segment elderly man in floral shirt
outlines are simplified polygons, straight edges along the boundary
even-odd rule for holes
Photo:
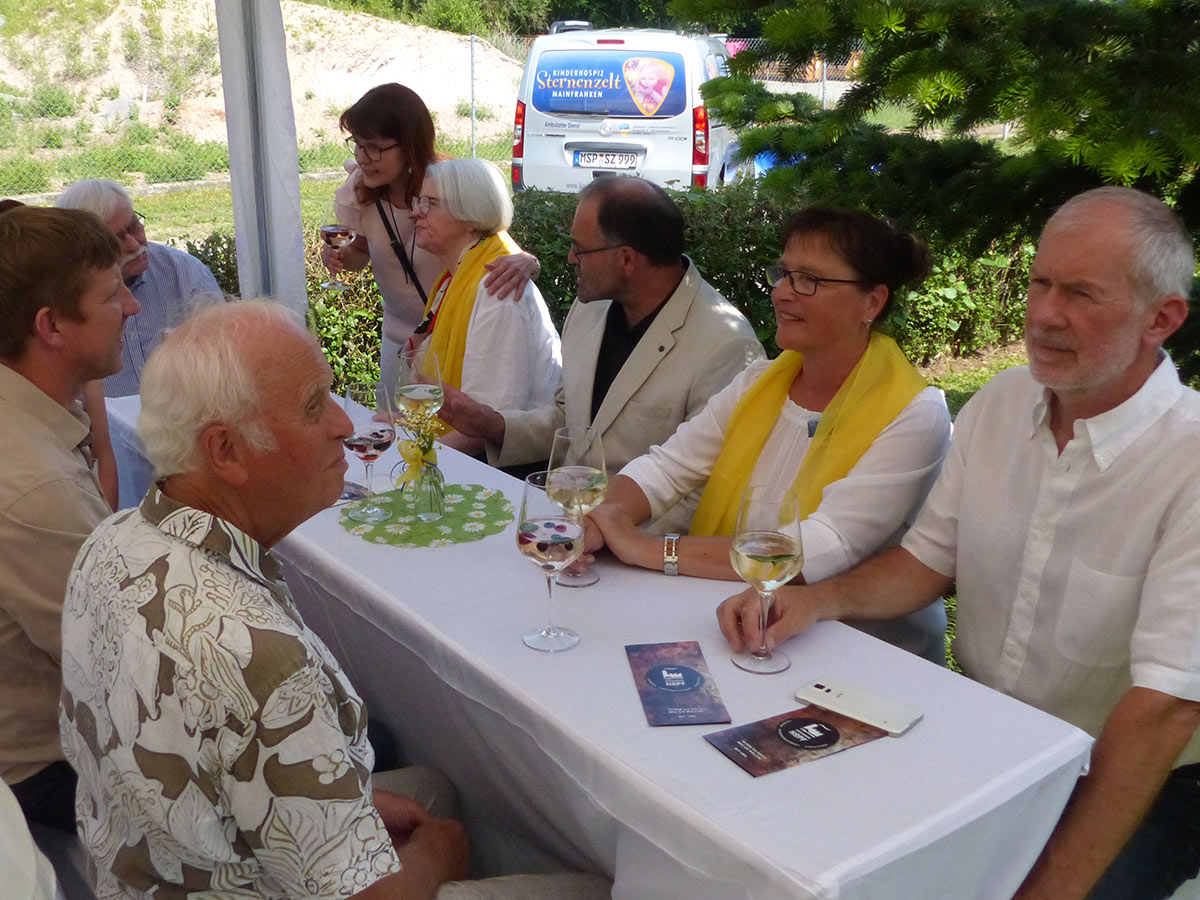
[[[96,864],[99,896],[322,898],[426,897],[581,896],[606,893],[607,881],[574,875],[463,882],[469,849],[460,824],[426,811],[451,789],[433,770],[400,770],[386,783],[404,793],[373,789],[364,705],[328,649],[300,618],[269,549],[307,518],[336,501],[346,467],[343,443],[351,424],[330,393],[331,371],[315,341],[279,306],[262,300],[202,309],[168,337],[144,369],[139,432],[159,479],[139,508],[107,519],[84,545],[68,583],[63,632],[63,690],[60,723],[67,759],[79,774],[76,810],[82,838]]]

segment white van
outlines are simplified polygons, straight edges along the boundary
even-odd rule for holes
[[[539,37],[533,43],[521,82],[515,111],[512,173],[513,189],[538,188],[575,193],[597,176],[616,173],[634,174],[675,190],[719,184],[734,177],[732,155],[735,145],[730,127],[709,118],[700,93],[701,83],[727,73],[728,52],[719,38],[647,29],[569,30]]]

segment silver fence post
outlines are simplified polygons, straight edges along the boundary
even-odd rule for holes
[[[472,32],[470,36],[470,78],[471,82],[470,86],[471,118],[471,136],[472,158],[476,158],[477,154],[476,145],[476,115],[475,92],[475,34]]]

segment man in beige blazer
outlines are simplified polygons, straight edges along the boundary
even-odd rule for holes
[[[594,181],[581,192],[571,231],[572,244],[568,259],[577,271],[578,297],[563,326],[563,378],[554,406],[525,411],[496,411],[457,391],[449,391],[441,416],[459,431],[486,439],[489,463],[510,467],[548,458],[555,429],[566,425],[592,425],[600,430],[610,474],[670,436],[763,351],[747,319],[704,280],[683,253],[684,222],[676,205],[660,187],[636,177],[615,177]],[[691,494],[649,526],[657,533],[686,531],[699,496]]]

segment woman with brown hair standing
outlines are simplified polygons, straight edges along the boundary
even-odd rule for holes
[[[357,238],[343,249],[323,245],[322,260],[332,273],[361,270],[370,262],[383,299],[384,317],[382,332],[381,379],[392,389],[398,376],[396,357],[423,317],[429,290],[444,267],[441,262],[415,245],[411,201],[419,195],[426,168],[435,161],[433,120],[424,102],[415,92],[401,84],[391,83],[373,87],[339,117],[340,128],[348,133],[347,144],[354,156],[346,163],[349,176],[334,194],[339,223],[354,228]],[[536,258],[525,252],[498,259],[487,279],[488,290],[502,299],[519,298],[527,282],[541,269]]]

